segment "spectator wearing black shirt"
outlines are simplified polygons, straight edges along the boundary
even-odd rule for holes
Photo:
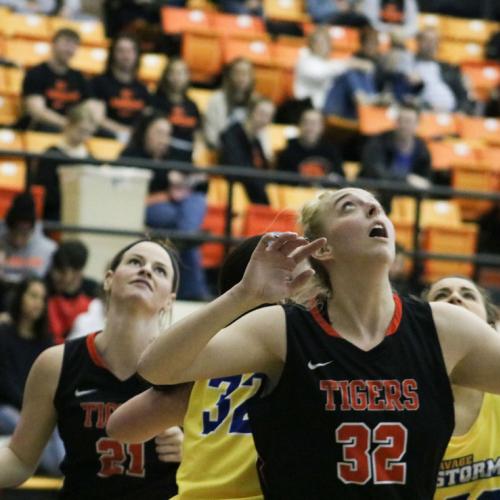
[[[64,28],[58,31],[54,36],[52,43],[52,55],[49,60],[34,67],[27,71],[23,83],[22,93],[25,115],[19,122],[19,127],[47,131],[60,131],[67,123],[66,113],[72,107],[89,98],[89,91],[88,84],[83,75],[78,71],[70,68],[70,62],[80,44],[80,37],[74,30]]]
[[[61,203],[60,182],[58,176],[58,168],[74,164],[80,164],[91,155],[84,141],[93,135],[97,127],[97,118],[93,108],[87,104],[82,104],[68,111],[67,122],[63,131],[63,135],[59,144],[51,147],[46,152],[57,155],[61,159],[47,159],[41,158],[38,163],[35,176],[36,183],[44,186],[45,190],[44,211],[44,220],[60,221],[61,215]]]
[[[395,130],[383,133],[372,138],[365,146],[362,153],[362,166],[360,177],[391,180],[405,182],[417,188],[426,189],[432,184],[429,179],[431,172],[431,161],[430,154],[426,145],[420,138],[416,137],[416,131],[418,124],[418,111],[411,107],[400,107]]]
[[[172,229],[182,231],[199,231],[206,211],[206,202],[204,194],[193,189],[199,178],[194,175],[189,176],[175,170],[166,170],[158,169],[153,171],[153,177],[150,183],[150,194],[146,216],[146,224],[151,227],[163,229]],[[171,136],[173,128],[163,113],[156,112],[143,118],[136,129],[127,148],[123,151],[122,156],[154,160],[160,163],[170,159],[180,160],[176,156],[176,152],[171,150]],[[207,299],[208,291],[203,270],[201,266],[201,255],[197,246],[186,246],[180,250],[180,265],[181,278],[177,297],[184,300],[196,300]]]
[[[140,118],[145,109],[152,105],[152,97],[146,87],[137,78],[140,61],[140,48],[137,40],[131,34],[121,34],[113,40],[109,49],[105,73],[96,77],[91,82],[92,97],[99,102],[102,116],[100,126],[103,133],[117,138],[122,142],[126,143],[134,126]]]
[[[247,167],[263,170],[270,169],[269,161],[264,151],[263,142],[267,127],[272,121],[275,110],[274,104],[268,98],[257,98],[252,100],[249,106],[247,119],[242,123],[235,123],[226,130],[221,136],[220,162],[224,165]],[[265,189],[266,181],[259,179],[248,179],[242,182],[250,201],[257,204],[269,204],[269,200]]]
[[[172,127],[172,135],[171,139],[170,150],[175,152],[177,157],[183,161],[192,162],[192,157],[196,132],[199,131],[201,124],[201,117],[196,103],[187,96],[187,91],[190,81],[189,69],[184,61],[178,58],[172,58],[169,61],[159,82],[155,97],[155,108],[160,112],[165,113]]]
[[[19,419],[25,385],[31,366],[40,353],[53,344],[47,323],[47,294],[44,282],[39,278],[32,277],[24,280],[15,288],[9,308],[9,320],[0,324],[0,434],[5,435],[12,434]],[[64,448],[56,433],[51,439],[42,456],[40,465],[43,472],[55,475],[60,475],[59,464],[64,454]]]
[[[286,147],[279,156],[277,166],[278,170],[293,172],[308,176],[331,177],[343,176],[342,161],[339,151],[334,145],[324,139],[323,135],[325,126],[323,114],[319,111],[314,109],[304,110],[301,116],[299,124],[299,135],[297,138],[289,139]]]
[[[75,318],[80,314],[87,311],[91,301],[99,295],[99,284],[94,280],[84,277],[83,273],[88,257],[87,247],[79,240],[64,240],[54,254],[51,268],[48,274],[47,282],[48,288],[48,315],[49,327],[56,344],[62,343],[71,330]]]

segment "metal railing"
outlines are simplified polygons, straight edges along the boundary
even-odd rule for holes
[[[491,267],[500,267],[500,256],[488,254],[463,255],[426,252],[420,248],[421,220],[421,205],[423,200],[431,198],[440,199],[459,198],[500,202],[500,192],[488,192],[457,190],[447,187],[435,186],[422,190],[404,183],[384,180],[358,179],[354,181],[314,177],[307,177],[293,173],[233,166],[215,166],[207,168],[198,168],[189,163],[174,161],[161,162],[138,158],[123,158],[113,161],[105,161],[89,158],[87,159],[75,159],[75,164],[122,166],[167,171],[176,170],[186,173],[203,173],[210,177],[216,176],[225,178],[228,183],[225,232],[224,236],[217,236],[200,231],[195,233],[172,230],[150,231],[156,235],[168,237],[174,241],[195,243],[212,242],[220,242],[228,246],[239,239],[233,235],[231,222],[233,214],[234,190],[234,183],[248,179],[260,179],[270,183],[292,184],[302,186],[329,188],[357,187],[381,193],[410,196],[416,200],[415,209],[413,243],[413,249],[404,253],[414,260],[414,269],[418,269],[421,262],[425,259],[464,261]],[[108,228],[71,226],[45,221],[44,225],[48,230],[71,232],[83,232],[127,236],[138,236],[143,233],[135,231],[106,229]],[[61,156],[56,153],[48,152],[42,154],[24,152],[17,150],[4,150],[0,152],[0,157],[19,157],[27,160],[28,165],[34,160],[42,158],[50,160],[61,160]],[[31,184],[31,177],[28,172],[27,184]]]

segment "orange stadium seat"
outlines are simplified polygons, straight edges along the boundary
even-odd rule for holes
[[[1,157],[0,160],[0,188],[12,189],[18,191],[23,191],[26,184],[26,166],[25,161],[21,159]]]
[[[28,68],[44,61],[50,56],[51,48],[49,42],[17,39],[15,38],[6,40],[5,54],[6,58],[15,61],[20,65]]]
[[[117,159],[124,148],[123,144],[115,139],[107,138],[95,137],[91,137],[86,143],[92,156],[98,159],[106,161],[112,161]]]
[[[458,117],[458,127],[461,138],[472,140],[480,139],[496,145],[500,144],[500,120],[493,118],[488,118],[468,116],[463,115]]]
[[[58,133],[53,133],[33,131],[26,131],[23,138],[25,150],[32,153],[41,153],[60,142],[62,138],[62,134]]]
[[[473,255],[476,251],[478,232],[477,226],[473,224],[463,224],[459,227],[455,228],[448,227],[428,228],[423,235],[423,249],[430,252],[465,255]],[[429,282],[451,275],[459,275],[472,277],[474,266],[471,262],[440,260],[433,260],[429,259],[424,262],[424,279]]]
[[[485,44],[493,33],[498,30],[498,23],[491,22],[477,19],[470,19],[450,17],[447,16],[442,19],[440,30],[441,36],[446,39],[458,40],[466,42],[474,42],[480,44]]]
[[[472,166],[454,166],[452,169],[452,188],[460,190],[467,190],[489,192],[495,192],[499,190],[500,186],[500,165],[497,164],[495,168],[480,166],[476,165]],[[460,206],[463,218],[467,220],[476,220],[490,210],[493,206],[493,201],[464,198],[456,198]]]
[[[223,41],[223,46],[224,62],[228,63],[239,57],[244,57],[256,64],[261,64],[270,65],[272,62],[271,45],[267,40],[263,39],[230,38]]]
[[[10,207],[14,198],[21,190],[9,188],[0,188],[0,219],[4,219],[6,214]],[[35,212],[38,219],[42,219],[44,205],[45,195],[45,190],[43,186],[31,185],[30,191],[33,197],[35,205]]]
[[[196,31],[198,30],[205,31],[213,29],[213,13],[201,10],[194,10],[172,7],[163,7],[161,11],[161,19],[163,31],[167,34],[179,34],[188,31]]]
[[[301,49],[306,46],[306,39],[301,37],[293,37],[281,35],[277,39],[271,46],[273,60],[276,65],[286,69],[294,71]]]
[[[294,210],[286,209],[277,210],[267,205],[250,204],[247,208],[243,216],[242,235],[246,237],[264,233],[271,231],[297,231],[297,214]]]
[[[108,54],[106,48],[100,47],[88,47],[83,45],[78,48],[74,57],[71,62],[72,67],[84,73],[92,75],[100,74],[104,71]]]
[[[22,86],[24,78],[25,72],[22,68],[14,67],[0,67],[0,94],[5,95],[20,96],[22,92]]]
[[[419,118],[419,123],[417,133],[419,136],[425,139],[429,139],[451,135],[455,135],[457,132],[457,123],[453,114],[445,113],[422,112]]]
[[[381,133],[394,128],[397,113],[395,108],[370,105],[358,105],[359,126],[360,132],[366,135],[371,135]]]
[[[49,40],[51,37],[51,31],[49,21],[49,17],[41,15],[16,13],[10,13],[1,28],[4,34],[10,37],[25,38],[35,40]]]
[[[418,18],[419,28],[422,29],[429,28],[433,28],[440,32],[445,19],[445,17],[438,14],[431,14],[421,13]]]
[[[481,101],[486,101],[490,98],[491,92],[497,88],[500,83],[500,65],[497,63],[489,61],[484,62],[470,63],[465,63],[461,65],[462,72],[468,80],[474,93],[475,98]]]
[[[139,79],[144,81],[148,83],[156,83],[159,81],[168,61],[168,57],[163,54],[152,53],[148,53],[141,56],[139,70],[138,75]]]
[[[190,70],[192,80],[198,82],[209,82],[214,80],[216,76],[220,74],[223,65],[221,38],[214,34],[191,32],[187,32],[183,34],[182,49],[182,56]]]
[[[478,150],[478,155],[479,161],[481,166],[497,168],[500,164],[500,147],[485,147]]]
[[[478,149],[475,145],[465,141],[453,140],[447,140],[443,141],[429,141],[427,144],[431,155],[432,167],[438,170],[445,170],[455,165],[472,165],[478,162]]]
[[[226,205],[216,205],[208,203],[207,210],[201,229],[203,231],[213,235],[222,236],[225,234],[226,214]],[[214,268],[220,266],[224,258],[224,245],[220,243],[203,243],[200,247],[202,258],[202,266],[205,268]]]
[[[484,47],[480,44],[468,42],[450,41],[443,40],[440,43],[438,51],[438,59],[453,64],[459,64],[471,61],[484,61]]]
[[[241,37],[248,36],[253,37],[258,33],[264,34],[266,32],[264,22],[260,17],[244,15],[235,15],[218,12],[213,15],[213,28],[222,36],[236,36]]]
[[[309,16],[305,12],[305,0],[264,0],[263,5],[266,18],[279,21],[297,22],[297,23],[309,21]]]
[[[259,65],[255,67],[255,90],[260,94],[267,97],[277,104],[281,103],[286,96],[285,79],[284,69],[271,64],[269,65]]]
[[[20,113],[21,104],[19,96],[0,96],[0,125],[5,125],[9,126],[15,124],[19,117]]]
[[[9,157],[5,156],[0,157],[0,187],[18,190],[20,191],[24,189],[26,180],[26,165],[24,160],[14,155]],[[0,149],[5,151],[9,150],[14,151],[23,151],[23,141],[20,133],[12,129],[0,129]]]
[[[107,47],[109,42],[108,41],[105,34],[105,29],[102,21],[98,20],[86,20],[78,21],[56,16],[49,17],[50,28],[52,35],[60,29],[65,28],[70,28],[80,34],[82,45],[92,46]]]

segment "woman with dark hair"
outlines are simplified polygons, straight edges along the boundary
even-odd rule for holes
[[[45,284],[40,278],[33,277],[24,280],[17,285],[11,297],[9,312],[10,320],[0,324],[0,434],[5,435],[12,434],[20,418],[24,387],[31,367],[38,355],[53,344],[51,335],[48,331],[47,308],[47,292]],[[63,456],[64,450],[58,434],[54,433],[42,455],[40,467],[43,472],[53,475],[59,475],[59,463]]]
[[[206,210],[206,202],[204,193],[192,190],[197,179],[175,170],[152,169],[152,177],[149,187],[150,194],[146,216],[146,224],[154,228],[165,229],[173,229],[181,231],[198,231],[203,221]],[[159,163],[169,160],[177,159],[175,151],[171,152],[172,126],[163,113],[156,112],[144,117],[137,126],[128,145],[122,153],[122,157],[134,157],[153,160]],[[201,264],[201,257],[198,246],[183,248],[180,253],[181,263],[181,287],[179,291],[179,298],[186,300],[198,300],[207,298],[208,292],[204,274]]]
[[[120,34],[113,40],[109,49],[105,72],[91,80],[92,98],[99,102],[100,126],[100,134],[115,137],[122,142],[126,143],[133,127],[145,109],[152,104],[152,97],[144,84],[139,81],[137,77],[140,61],[140,47],[137,39],[132,34]]]
[[[176,493],[175,475],[177,467],[173,462],[180,462],[180,429],[171,429],[158,440],[126,447],[108,437],[105,431],[106,422],[110,415],[120,404],[149,387],[136,373],[136,365],[141,352],[161,332],[170,313],[178,285],[179,274],[173,249],[160,242],[142,239],[129,244],[114,256],[104,279],[104,288],[107,303],[106,324],[102,331],[48,349],[41,354],[34,363],[27,380],[20,420],[7,447],[0,448],[0,488],[14,486],[26,480],[33,474],[43,449],[57,425],[67,453],[60,467],[65,477],[60,498],[75,500],[101,499],[132,500],[143,498],[151,500],[168,498]],[[165,388],[166,398],[186,389],[179,387]],[[156,445],[168,448],[158,456]],[[173,404],[172,412],[185,410]]]
[[[254,373],[248,373],[210,380],[200,380],[193,385],[185,415],[182,421],[173,421],[169,406],[172,401],[161,392],[153,388],[133,398],[118,409],[109,420],[107,428],[109,435],[124,442],[140,442],[150,439],[166,426],[183,424],[185,435],[183,452],[184,458],[177,475],[179,490],[177,500],[207,500],[237,498],[241,500],[262,500],[262,495],[256,469],[257,458],[246,410],[251,400],[258,392],[262,382],[262,376]],[[218,289],[221,294],[233,287],[241,278],[253,252],[261,237],[254,236],[245,240],[230,252],[222,264],[218,277]]]
[[[182,161],[192,162],[192,157],[196,132],[200,129],[201,117],[196,103],[187,96],[187,91],[190,81],[190,75],[188,66],[181,58],[172,58],[169,61],[158,84],[155,99],[155,108],[159,111],[165,114],[172,126],[171,151],[175,153],[176,158]]]
[[[204,134],[207,144],[212,148],[217,149],[220,144],[220,135],[232,124],[236,122],[243,122],[247,116],[247,108],[251,99],[255,95],[254,91],[255,87],[255,77],[254,68],[252,62],[244,58],[236,58],[224,68],[222,88],[215,92],[208,103],[204,118]]]

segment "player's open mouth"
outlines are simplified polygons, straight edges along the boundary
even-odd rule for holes
[[[387,231],[384,225],[380,223],[378,223],[373,226],[374,227],[370,230],[369,237],[373,237],[386,238],[388,237]]]

